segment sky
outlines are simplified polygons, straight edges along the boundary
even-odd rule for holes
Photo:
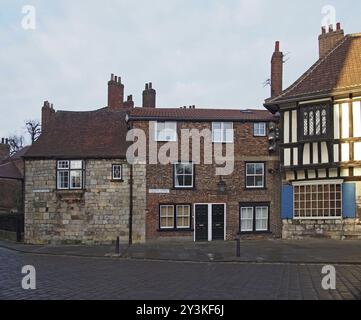
[[[269,97],[270,87],[263,84],[270,76],[270,61],[276,39],[281,42],[281,50],[286,54],[284,70],[284,87],[289,86],[318,59],[318,37],[322,25],[329,21],[340,21],[346,33],[361,32],[360,18],[361,4],[359,0],[330,1],[308,0],[297,1],[275,0],[111,0],[47,1],[43,0],[0,0],[0,138],[15,134],[25,134],[25,119],[40,119],[43,101],[47,100],[54,104],[55,110],[93,110],[107,105],[107,83],[111,73],[121,76],[126,96],[132,93],[136,106],[141,106],[142,91],[146,82],[152,82],[157,92],[157,107],[176,107],[192,105],[199,107],[244,109],[249,108],[262,108],[263,100]]]

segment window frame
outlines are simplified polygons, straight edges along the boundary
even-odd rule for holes
[[[121,182],[125,181],[123,179],[123,164],[115,163],[113,164],[112,165],[111,173],[112,179],[110,180],[118,182]],[[114,175],[114,168],[117,166],[121,167],[120,168],[120,178],[115,178]]]
[[[155,121],[154,132],[154,141],[159,142],[176,142],[178,139],[177,126],[177,122],[175,121]],[[168,124],[170,123],[174,125],[175,126],[174,131],[174,136],[170,139],[168,140],[158,136],[158,125],[161,124]],[[165,130],[166,128],[162,129]]]
[[[301,129],[298,132],[298,141],[302,142],[307,141],[323,140],[332,137],[333,131],[333,114],[330,102],[321,103],[301,105],[298,118],[301,119],[302,123]]]
[[[338,220],[343,218],[343,199],[342,180],[326,180],[322,181],[315,181],[299,182],[293,183],[293,220]],[[305,207],[301,209],[301,192],[296,194],[296,187],[304,187],[305,191],[305,199],[302,200],[304,203]],[[325,191],[324,186],[329,186],[328,195],[328,199],[324,198]],[[328,202],[329,215],[325,215],[325,210],[324,203]],[[316,200],[313,199],[312,187],[315,186],[317,190],[316,193]],[[334,199],[331,198],[331,185],[335,186]],[[322,192],[322,199],[319,199],[319,186],[323,185]],[[322,210],[324,214],[320,215],[318,210],[322,208],[319,207],[319,202],[323,202]],[[331,216],[330,214],[332,209],[334,209],[336,214],[339,209],[340,214]],[[307,192],[307,187],[310,187],[311,192],[308,201]],[[331,208],[331,204],[332,200],[334,201],[335,208]],[[317,202],[317,207],[313,208],[313,202]],[[305,212],[305,216],[300,216],[301,211]],[[298,201],[297,201],[300,205],[296,206],[296,197],[298,197]],[[310,209],[307,207],[307,203],[311,203]],[[312,214],[315,208],[317,216]],[[299,215],[297,217],[296,213],[297,209],[299,211]],[[307,217],[307,211],[310,211],[310,215]],[[337,191],[336,185],[340,186],[339,187],[339,191]],[[337,198],[337,193],[339,193],[339,198]],[[337,206],[337,202],[339,202],[339,206]]]
[[[256,137],[266,137],[267,135],[267,123],[265,122],[257,122],[253,123],[253,136]],[[264,133],[265,134],[260,134],[259,131],[260,128],[258,126],[258,133],[256,133],[256,125],[263,125]]]
[[[245,165],[245,188],[248,190],[255,190],[266,189],[266,163],[264,162],[260,162],[255,161],[257,162],[246,162]],[[249,174],[247,173],[247,169],[248,165],[251,165],[254,164],[252,165],[261,164],[263,165],[263,171],[262,178],[263,176],[263,182],[262,186],[248,186],[248,183],[247,178],[250,176],[256,177],[257,176],[261,176],[260,174]]]
[[[158,214],[158,231],[165,232],[174,231],[172,232],[192,231],[192,204],[188,203],[170,203],[172,204],[166,203],[161,203],[160,205],[159,203]],[[161,224],[161,211],[162,207],[173,207],[173,226],[171,227],[162,227]],[[179,227],[177,223],[178,213],[178,207],[181,207],[179,206],[188,207],[189,209],[189,226],[185,227],[183,226]],[[185,217],[185,215],[182,216]]]
[[[261,234],[270,233],[270,203],[268,202],[247,202],[243,203],[239,203],[239,218],[238,222],[239,224],[238,233],[241,234]],[[245,208],[249,209],[252,208],[252,231],[241,231],[242,229],[242,224],[241,213],[242,209],[246,209]],[[267,229],[263,230],[257,230],[257,213],[256,215],[257,208],[267,208]]]
[[[234,123],[230,121],[216,121],[212,122],[212,143],[229,144],[233,144],[234,142]],[[214,128],[215,124],[221,124],[221,129],[217,129],[217,130],[221,130],[221,137],[220,141],[215,141],[215,134]],[[225,123],[230,124],[232,128],[227,130],[231,130],[232,134],[231,141],[227,141],[227,133],[225,132],[224,125]],[[226,139],[223,138],[226,137]]]
[[[71,191],[84,190],[85,188],[85,161],[80,159],[57,159],[56,162],[56,190],[59,191],[65,191],[69,190]],[[70,174],[73,172],[81,172],[80,187],[76,187],[76,188],[71,186],[71,179],[72,175]],[[59,173],[61,172],[67,172],[68,174],[68,187],[64,188],[60,187]],[[79,169],[72,169],[71,167],[71,163],[74,162],[81,162],[81,168]],[[59,168],[59,164],[62,162],[67,162],[68,164],[67,168]]]
[[[192,162],[184,162],[180,161],[178,162],[174,162],[173,165],[173,188],[176,189],[187,190],[194,189],[195,187],[195,164]],[[176,166],[180,164],[186,165],[188,164],[192,165],[192,175],[188,174],[182,174],[184,176],[191,176],[192,178],[192,185],[190,186],[181,186],[177,185],[177,181],[179,181],[176,179],[178,175],[182,175],[180,174],[177,174]]]

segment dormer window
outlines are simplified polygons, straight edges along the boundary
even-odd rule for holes
[[[311,140],[319,138],[322,138],[327,136],[329,132],[329,127],[328,129],[329,123],[329,106],[324,104],[322,105],[308,106],[301,108],[301,116],[303,120],[303,124],[302,137],[300,137],[304,140]]]

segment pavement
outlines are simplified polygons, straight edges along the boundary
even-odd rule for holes
[[[68,256],[31,253],[24,253],[0,247],[0,300],[102,300],[107,299],[116,300],[174,300],[178,301],[203,300],[217,301],[216,304],[222,304],[222,300],[361,300],[361,265],[334,265],[336,286],[333,290],[325,290],[322,285],[325,276],[322,272],[323,265],[298,263],[251,263],[209,262],[203,263],[191,262],[127,259],[117,259],[106,257]],[[22,272],[22,267],[31,265],[35,269],[34,278],[35,290],[21,288],[26,276]]]
[[[7,241],[0,241],[0,247],[23,253],[42,255],[53,255],[83,257],[102,257],[141,260],[156,260],[190,262],[225,262],[256,263],[281,263],[330,264],[361,265],[361,241],[347,241],[323,239],[314,239],[298,241],[268,239],[266,240],[249,240],[241,241],[241,257],[236,256],[236,241],[197,243],[193,242],[161,241],[149,242],[145,244],[135,244],[131,246],[120,244],[120,253],[116,255],[114,246],[56,245],[30,245]]]

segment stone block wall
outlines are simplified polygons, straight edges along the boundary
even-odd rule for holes
[[[319,220],[283,220],[282,238],[290,240],[301,240],[307,238],[326,238],[344,240],[352,240],[361,239],[361,224],[360,219],[342,219],[332,220],[323,219]]]
[[[25,194],[25,243],[63,243],[108,244],[114,242],[118,236],[124,242],[128,241],[129,233],[129,165],[122,159],[113,159],[109,160],[85,160],[85,190],[56,190],[56,160],[27,160],[25,173],[26,177]],[[133,228],[138,242],[143,240],[141,229],[144,228],[144,219],[145,210],[140,199],[134,207],[134,215]],[[135,181],[134,193],[138,198],[144,197],[141,190],[142,186],[141,182],[144,168],[135,168]],[[112,181],[111,176],[114,163],[123,165],[123,181]]]

